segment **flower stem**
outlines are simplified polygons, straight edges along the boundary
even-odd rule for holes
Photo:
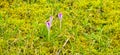
[[[60,20],[60,31],[61,33],[62,21],[62,20]]]
[[[50,30],[48,30],[48,41],[50,41]]]

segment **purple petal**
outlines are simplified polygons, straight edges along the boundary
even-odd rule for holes
[[[46,24],[46,25],[49,30],[51,25],[50,21],[47,21]]]
[[[58,16],[59,19],[62,19],[62,13],[59,13]]]
[[[51,15],[50,18],[50,23],[52,24],[53,17]]]

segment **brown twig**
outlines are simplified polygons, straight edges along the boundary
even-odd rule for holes
[[[70,38],[68,38],[63,45],[61,49],[60,48],[57,54],[58,55],[59,55],[61,51],[66,45],[69,39]]]

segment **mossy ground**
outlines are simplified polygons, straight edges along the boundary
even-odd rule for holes
[[[70,38],[68,42],[64,48],[62,50],[60,54],[63,55],[120,55],[120,1],[118,0],[12,0],[3,0],[5,1],[0,0],[0,55],[55,55],[62,46],[67,38]],[[49,19],[50,15],[54,17],[50,33],[50,41],[47,40],[48,36],[48,34],[45,22]],[[62,28],[60,32],[59,25],[58,13],[61,12],[62,12],[63,16],[62,23]]]

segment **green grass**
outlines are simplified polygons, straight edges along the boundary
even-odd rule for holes
[[[119,45],[120,39],[120,1],[118,0],[70,0],[64,0],[66,1],[60,0],[25,0],[17,1],[19,0],[10,1],[12,0],[4,1],[1,0],[0,3],[0,55],[56,55],[61,48],[61,50],[60,55],[120,55],[120,43]],[[48,34],[45,22],[46,22],[47,19],[48,21],[50,16],[53,16],[53,20],[52,25],[50,32],[50,39],[48,42]],[[60,23],[58,17],[58,13],[61,12],[62,12],[63,16],[62,21],[62,27],[60,31]],[[63,47],[62,49],[63,45],[68,38],[70,38],[64,48]]]

